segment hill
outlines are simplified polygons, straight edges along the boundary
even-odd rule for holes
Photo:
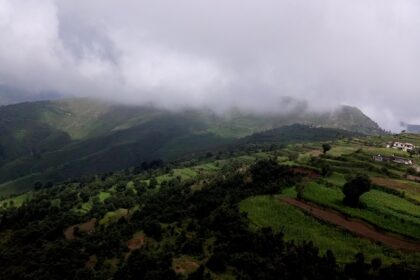
[[[409,153],[384,148],[391,139],[400,140],[409,138],[415,143],[420,143],[420,136],[406,134],[379,136],[335,137],[340,131],[295,125],[250,137],[252,146],[230,146],[229,150],[165,164],[153,161],[121,171],[74,178],[70,181],[58,184],[41,184],[33,191],[5,199],[0,202],[0,260],[3,265],[0,275],[1,279],[43,278],[82,279],[275,279],[281,274],[286,279],[345,279],[418,279],[420,271],[420,220],[418,214],[420,210],[419,183],[407,175],[412,173],[407,166],[394,163],[375,162],[372,155],[394,153],[408,157]],[[360,198],[364,206],[358,209],[344,205],[342,187],[356,173],[368,174],[374,184],[371,190]],[[323,155],[321,150],[326,142],[333,148]],[[323,138],[319,140],[303,140],[305,134]],[[293,141],[287,145],[284,137],[286,130]],[[414,164],[420,164],[419,155],[413,155]],[[302,199],[296,199],[298,189]],[[281,137],[276,142],[274,135]],[[261,144],[255,139],[264,139]]]
[[[358,136],[362,136],[363,134],[340,129],[317,127],[310,126],[299,124],[295,124],[293,125],[285,126],[261,132],[245,137],[239,142],[250,144],[254,143],[259,145],[268,144],[279,144],[323,141],[335,139],[340,139],[353,137]]]
[[[217,115],[208,110],[184,110],[174,112],[149,106],[130,106],[89,99],[68,99],[64,100],[31,102],[0,107],[0,189],[8,189],[24,187],[34,181],[60,181],[71,177],[110,171],[121,169],[155,159],[169,160],[222,149],[241,143],[252,134],[296,123],[302,123],[319,126],[348,129],[352,131],[378,133],[382,132],[379,127],[356,109],[345,107],[330,113],[316,114],[307,112],[272,115],[259,115],[241,112],[236,110],[224,115]],[[338,132],[330,131],[328,136],[349,135]],[[284,133],[296,135],[297,131],[285,131]],[[286,144],[293,139],[285,136]],[[307,134],[302,139],[309,140]]]

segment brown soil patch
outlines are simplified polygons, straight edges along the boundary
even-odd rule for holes
[[[350,219],[334,211],[321,208],[308,203],[291,198],[285,197],[280,197],[282,201],[299,208],[316,218],[338,226],[351,232],[357,235],[371,240],[375,242],[379,242],[390,247],[403,250],[420,252],[420,243],[415,242],[389,234],[381,232],[376,229],[371,225],[363,221],[356,219]]]
[[[319,178],[321,176],[315,170],[303,167],[294,167],[293,169],[294,173],[299,174],[306,177],[313,179]]]
[[[94,232],[96,223],[97,222],[96,218],[94,218],[84,223],[71,226],[64,230],[64,235],[66,239],[71,240],[75,239],[76,238],[75,233],[75,228],[78,227],[80,232],[87,233],[85,234],[90,234]]]
[[[412,192],[420,192],[420,187],[415,186],[411,184],[405,184],[397,180],[390,179],[377,177],[373,177],[375,178],[371,178],[372,183],[376,185],[382,186],[388,188],[399,190],[404,190]]]
[[[91,255],[88,260],[87,260],[85,264],[85,268],[89,269],[93,269],[95,266],[97,262],[97,258],[96,255]]]
[[[419,183],[420,181],[420,177],[418,176],[411,175],[407,175],[407,179],[414,181]]]
[[[188,274],[196,270],[201,265],[195,260],[190,258],[180,257],[181,258],[177,258],[173,259],[173,268],[177,275],[178,274]]]
[[[308,153],[312,156],[313,156],[317,157],[321,155],[322,154],[324,153],[320,150],[313,150]]]
[[[127,246],[129,249],[131,251],[139,249],[145,244],[145,240],[146,236],[143,234],[137,234],[131,239],[127,242]]]

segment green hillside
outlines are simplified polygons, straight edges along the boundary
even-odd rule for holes
[[[415,143],[420,143],[420,136],[407,134],[379,136],[363,136],[339,130],[292,125],[253,135],[239,145],[228,145],[228,149],[164,163],[153,160],[119,171],[73,178],[67,182],[52,184],[38,184],[35,190],[0,200],[0,260],[3,265],[0,275],[1,279],[41,278],[85,279],[189,279],[277,279],[277,275],[286,275],[285,279],[322,279],[327,275],[332,279],[417,279],[420,272],[420,215],[420,186],[410,166],[373,161],[373,155],[385,151],[409,157],[409,153],[383,148],[390,139],[400,140],[409,138]],[[299,189],[301,197],[300,203],[314,209],[320,209],[367,227],[379,236],[386,235],[385,241],[372,239],[322,219],[286,201],[295,201]],[[343,185],[357,173],[367,174],[373,183],[372,189],[360,197],[362,207],[353,208],[343,204]],[[416,154],[411,156],[415,164],[420,164],[420,155]],[[322,145],[327,143],[332,148],[323,154]],[[193,121],[189,127],[195,129]]]
[[[237,145],[261,136],[257,134],[249,138],[245,137],[257,133],[296,123],[345,129],[355,132],[381,133],[378,126],[356,109],[345,107],[330,114],[301,113],[293,112],[275,115],[256,115],[235,110],[225,115],[217,115],[208,110],[186,110],[173,112],[148,106],[130,106],[89,99],[67,99],[54,101],[30,102],[0,107],[0,189],[8,189],[7,194],[14,188],[21,190],[27,188],[28,180],[59,181],[78,176],[121,169],[154,159],[173,160],[179,157],[186,157],[215,150],[226,149],[230,145]],[[286,135],[293,134],[295,138],[284,137],[284,142],[299,141],[298,131],[278,131]],[[323,130],[324,137],[339,137],[351,135],[343,131],[332,131],[328,134]],[[308,131],[302,137],[307,140],[312,131]],[[323,140],[315,136],[312,140]],[[280,141],[280,135],[274,135]],[[243,138],[247,140],[237,140]]]

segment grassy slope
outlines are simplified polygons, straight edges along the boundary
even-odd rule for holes
[[[329,188],[316,183],[311,183],[305,186],[304,194],[304,198],[323,206],[337,210],[350,216],[363,219],[374,225],[383,229],[415,238],[420,239],[420,206],[414,204],[402,198],[376,190],[372,190],[361,197],[361,201],[366,204],[366,209],[357,209],[344,206],[342,202],[344,196],[339,188]],[[289,190],[285,194],[295,197],[295,190]]]
[[[354,209],[346,207],[342,204],[343,195],[340,188],[346,181],[346,176],[360,172],[383,178],[388,178],[380,172],[382,167],[386,167],[392,176],[396,176],[401,179],[396,180],[399,184],[410,185],[410,190],[416,194],[420,189],[417,184],[402,178],[407,167],[396,164],[383,164],[374,162],[371,156],[380,153],[408,157],[408,153],[384,148],[388,141],[406,139],[415,144],[420,143],[420,135],[404,135],[393,136],[367,137],[353,140],[341,140],[331,142],[333,149],[328,152],[329,157],[325,160],[330,163],[334,169],[339,169],[345,166],[344,173],[335,172],[330,176],[322,179],[320,183],[312,182],[306,185],[304,195],[306,199],[329,208],[337,210],[347,215],[363,219],[384,230],[402,234],[414,238],[420,239],[420,206],[402,197],[387,193],[379,189],[375,189],[362,196],[361,200],[368,206],[364,209]],[[247,213],[254,227],[271,226],[278,230],[283,230],[287,239],[293,239],[299,241],[310,239],[322,250],[333,249],[339,261],[345,261],[351,259],[355,251],[361,251],[369,258],[379,256],[386,261],[391,261],[395,258],[405,261],[417,263],[419,254],[408,254],[395,251],[355,237],[330,225],[320,222],[297,209],[279,202],[275,197],[263,197],[252,197],[241,203],[241,209]],[[307,165],[311,156],[318,156],[320,149],[320,144],[288,145],[285,151],[295,151],[301,153],[297,161],[289,161],[282,156],[277,157],[286,164],[299,165]],[[292,189],[287,189],[284,194],[294,197],[297,193]]]
[[[286,240],[294,240],[298,242],[302,242],[306,240],[310,240],[314,242],[315,246],[319,247],[322,253],[329,249],[333,250],[339,262],[348,262],[353,260],[355,254],[362,251],[369,260],[376,257],[381,257],[384,262],[392,262],[406,260],[406,258],[414,260],[419,255],[411,254],[407,255],[373,243],[367,240],[358,238],[349,233],[332,226],[319,221],[305,214],[301,211],[292,206],[280,202],[278,198],[266,196],[259,196],[247,199],[241,202],[240,209],[247,213],[253,227],[267,227],[269,226],[278,231],[283,230]]]
[[[230,143],[236,143],[234,139],[223,138],[213,134],[200,132],[208,129],[206,120],[194,118],[194,114],[189,111],[184,114],[173,114],[156,116],[138,125],[127,129],[115,131],[109,134],[74,142],[60,149],[44,153],[39,157],[28,156],[22,157],[3,165],[0,171],[0,188],[0,194],[9,194],[14,187],[20,191],[30,189],[33,184],[27,186],[27,180],[14,180],[28,174],[42,181],[59,181],[78,176],[106,172],[125,168],[141,164],[141,162],[156,159],[171,160],[181,156],[189,155],[194,158],[196,154],[211,150],[226,149]],[[323,140],[352,135],[352,133],[323,128],[310,128],[300,125],[294,125],[273,130],[273,133],[268,132],[248,138],[244,141],[238,140],[240,145],[245,145],[249,142],[259,142],[268,140],[277,143],[286,143],[309,140]]]

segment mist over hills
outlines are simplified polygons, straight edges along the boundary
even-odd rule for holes
[[[193,0],[161,1],[46,0],[42,1],[0,0],[0,279],[165,280],[333,279],[352,280],[420,280],[420,116],[418,108],[420,51],[420,2],[415,0],[397,1],[369,0],[338,1],[276,0],[197,1]]]
[[[62,96],[55,92],[50,91],[50,92],[46,91],[42,92],[31,92],[20,89],[3,84],[0,83],[0,105],[7,105],[20,103],[25,102],[33,102],[43,100],[48,100],[58,99]]]
[[[235,110],[224,115],[216,114],[209,110],[188,109],[177,111],[171,111],[150,106],[129,106],[91,99],[82,98],[48,101],[30,102],[0,107],[0,183],[6,184],[12,181],[13,185],[24,185],[37,179],[63,180],[69,177],[121,169],[139,164],[144,161],[157,159],[172,160],[178,157],[206,151],[224,148],[229,145],[233,145],[242,138],[261,132],[297,123],[313,126],[341,129],[364,134],[378,134],[383,132],[378,125],[356,108],[345,106],[332,112],[318,113],[290,111],[284,114],[258,114]]]

